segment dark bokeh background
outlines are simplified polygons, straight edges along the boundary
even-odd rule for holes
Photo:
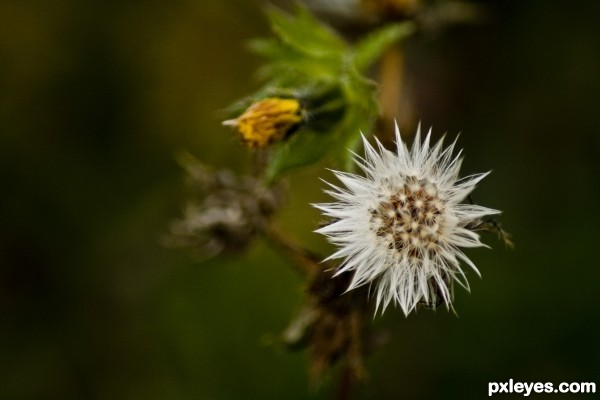
[[[213,1],[180,0],[165,2],[68,0],[40,1],[1,0],[0,5],[0,371],[0,399],[274,399],[329,398],[332,382],[315,393],[308,390],[304,355],[285,353],[266,345],[285,325],[301,298],[301,281],[282,259],[260,242],[245,257],[199,263],[187,254],[163,248],[158,241],[183,201],[181,172],[173,157],[185,148],[207,163],[243,170],[246,152],[220,123],[220,109],[258,87],[252,75],[260,60],[244,51],[244,40],[269,33],[258,3],[241,0]],[[457,289],[457,317],[442,310],[405,317],[392,310],[374,323],[389,328],[392,342],[369,358],[370,382],[359,390],[359,398],[481,398],[487,395],[487,381],[595,381],[600,384],[600,343],[599,167],[600,7],[594,2],[569,3],[537,0],[525,2],[486,2],[491,17],[487,25],[453,29],[438,37],[412,40],[406,50],[417,113],[425,126],[433,125],[438,134],[462,132],[460,144],[466,150],[465,173],[494,169],[474,195],[478,203],[503,210],[503,225],[514,234],[516,249],[510,252],[492,237],[485,238],[495,250],[479,249],[467,252],[484,273],[481,281],[471,274],[472,295]],[[319,217],[306,203],[324,200],[317,177],[326,173],[315,168],[293,174],[291,203],[281,217],[282,223],[316,248],[327,249],[322,239],[310,233]]]

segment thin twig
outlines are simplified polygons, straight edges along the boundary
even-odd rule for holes
[[[382,56],[379,67],[379,74],[380,88],[379,97],[385,126],[393,126],[393,119],[400,112],[404,62],[403,52],[400,46],[396,45],[389,48]]]
[[[393,130],[394,122],[397,122],[401,129],[412,123],[412,111],[410,101],[407,97],[405,85],[405,59],[403,45],[399,43],[387,49],[384,53],[380,61],[378,70],[379,94],[379,102],[381,106],[381,118],[377,128],[380,132],[379,139],[384,141],[393,139]]]
[[[263,230],[264,237],[276,248],[288,257],[289,257],[298,272],[304,275],[313,276],[318,272],[325,270],[321,263],[322,257],[315,253],[310,251],[299,244],[273,224],[271,224]]]
[[[353,389],[355,378],[352,369],[349,365],[345,365],[341,372],[339,384],[335,399],[340,400],[349,400]]]

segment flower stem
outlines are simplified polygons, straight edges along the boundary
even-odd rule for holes
[[[349,400],[355,383],[355,378],[352,370],[349,365],[345,365],[340,375],[340,379],[337,393],[335,393],[335,398],[338,400]]]
[[[306,249],[286,234],[280,229],[272,223],[263,230],[264,236],[273,247],[277,248],[280,252],[289,258],[297,271],[303,275],[309,276],[313,276],[318,272],[324,269],[321,263],[322,257]]]
[[[380,62],[379,74],[380,88],[380,100],[385,126],[393,126],[391,119],[400,112],[400,105],[402,86],[403,67],[404,61],[403,52],[398,44],[389,48],[383,55]]]

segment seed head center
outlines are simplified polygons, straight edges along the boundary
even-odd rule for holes
[[[384,199],[375,207],[370,210],[371,215],[370,226],[378,238],[385,243],[390,250],[394,250],[398,253],[407,252],[410,256],[415,256],[419,253],[426,250],[433,251],[437,249],[440,236],[440,231],[442,223],[443,203],[438,196],[437,186],[426,179],[418,179],[414,177],[408,177],[403,184],[395,188],[390,196]]]

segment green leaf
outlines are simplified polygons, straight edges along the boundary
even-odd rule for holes
[[[331,136],[318,132],[300,129],[289,140],[280,144],[275,148],[266,172],[266,178],[267,182],[272,182],[283,173],[291,169],[313,163],[319,160],[329,151],[331,144]]]
[[[304,7],[296,6],[296,15],[290,15],[274,8],[268,9],[268,15],[274,31],[285,43],[307,55],[319,58],[326,58],[345,51],[347,47],[345,42],[330,29],[315,19]]]
[[[273,79],[277,83],[288,82],[289,86],[298,85],[306,85],[315,80],[335,79],[341,74],[348,49],[346,43],[333,32],[313,18],[304,8],[299,7],[296,15],[290,15],[272,7],[268,12],[273,31],[276,35],[276,39],[261,39],[250,42],[250,49],[271,61],[261,71],[263,78]]]
[[[382,55],[384,51],[396,42],[403,38],[408,36],[414,32],[416,26],[411,22],[401,22],[385,26],[371,33],[357,43],[354,49],[354,65],[358,71],[363,72]]]
[[[351,151],[356,151],[360,141],[360,136],[361,132],[367,136],[371,134],[374,122],[379,114],[380,110],[375,96],[377,88],[376,83],[365,78],[354,68],[348,68],[346,78],[343,85],[344,96],[348,104],[348,108],[345,117],[338,126],[339,131],[336,144],[333,150],[333,157],[338,166],[350,171],[353,167]]]
[[[361,132],[366,136],[371,134],[372,128],[375,120],[373,116],[358,112],[350,112],[340,127],[345,133],[340,141],[340,145],[336,146],[336,150],[333,155],[336,165],[346,171],[352,171],[355,167],[353,160],[353,156],[352,152],[356,153],[361,142]]]
[[[291,169],[313,163],[329,155],[339,168],[352,169],[352,155],[348,150],[356,150],[360,143],[360,132],[370,135],[375,120],[381,110],[375,98],[376,84],[361,75],[390,45],[411,33],[414,28],[412,23],[406,22],[389,25],[369,35],[352,48],[335,33],[316,19],[304,7],[298,7],[292,16],[273,7],[267,11],[275,37],[251,41],[250,46],[253,51],[265,57],[267,61],[260,71],[267,82],[250,100],[255,101],[267,96],[280,97],[292,97],[300,100],[306,113],[306,120],[296,133],[283,142],[274,145],[269,149],[270,160],[266,173],[266,180],[272,181]]]

